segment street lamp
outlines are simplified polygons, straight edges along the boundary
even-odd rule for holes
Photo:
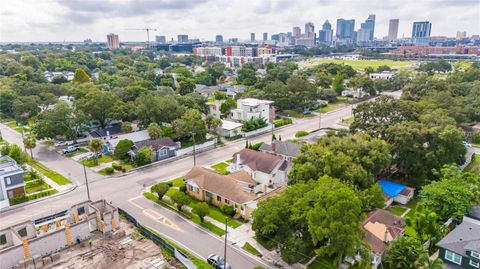
[[[84,165],[84,160],[82,160],[82,161],[84,172],[85,179],[87,191],[87,195],[89,202],[90,200],[90,195],[88,182],[86,170],[85,163]]]

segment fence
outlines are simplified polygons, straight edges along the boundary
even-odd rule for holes
[[[118,207],[119,214],[124,216],[138,228],[141,233],[158,245],[160,245],[166,248],[173,253],[174,257],[182,263],[186,268],[191,269],[197,269],[197,266],[193,264],[193,263],[188,257],[188,256],[165,240],[161,237],[156,234],[149,229],[142,225],[132,216],[125,211]]]
[[[268,126],[255,130],[249,132],[245,132],[244,135],[247,138],[257,135],[269,132],[271,132],[272,128],[272,124],[269,124]]]
[[[215,139],[208,141],[202,144],[195,145],[195,151],[198,152],[209,149],[215,146],[216,142],[216,137]],[[186,154],[193,153],[193,146],[192,146],[190,147],[189,147],[177,150],[176,153],[177,156],[181,156]]]

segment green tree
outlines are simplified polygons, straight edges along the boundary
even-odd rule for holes
[[[108,91],[104,91],[93,89],[83,97],[76,102],[77,107],[81,110],[86,114],[90,116],[90,118],[99,122],[102,128],[105,128],[108,123],[111,119],[116,118],[116,109],[122,104],[118,97],[112,92]]]
[[[121,132],[124,133],[131,133],[133,130],[132,124],[129,122],[125,121],[121,123]]]
[[[424,269],[442,269],[444,268],[443,261],[439,258],[432,260],[428,254],[429,253],[424,253],[420,255],[416,261],[415,265],[418,266],[415,268]]]
[[[440,219],[436,213],[426,209],[419,205],[416,210],[413,216],[408,217],[406,220],[407,225],[413,228],[418,238],[423,242],[430,240],[428,249],[431,253],[435,244],[444,236],[443,229],[443,225]]]
[[[341,95],[341,92],[345,90],[344,81],[344,74],[340,73],[339,73],[337,74],[336,74],[332,83],[332,89],[339,95]]]
[[[198,110],[192,109],[188,109],[182,116],[182,117],[172,122],[172,126],[176,133],[177,137],[181,138],[190,137],[194,134],[197,142],[205,140],[207,131],[205,124],[205,122],[202,118],[201,114]]]
[[[141,122],[142,126],[147,127],[151,122],[160,123],[164,122],[169,123],[178,118],[185,112],[185,108],[179,104],[173,95],[169,94],[164,96],[160,96],[151,94],[145,94],[136,99],[134,103],[135,105],[135,113],[137,117]]]
[[[134,144],[131,140],[125,139],[121,139],[115,148],[114,151],[114,155],[116,159],[120,159],[123,160],[128,158],[128,154],[127,156],[128,151],[130,151]]]
[[[185,95],[193,92],[196,86],[195,85],[195,80],[190,78],[184,78],[179,81],[179,94],[181,95]]]
[[[220,111],[223,117],[225,117],[229,114],[231,110],[237,107],[237,104],[235,100],[230,98],[228,98],[221,104],[220,109]]]
[[[13,101],[12,108],[14,116],[17,121],[25,122],[32,117],[36,116],[41,110],[39,106],[41,102],[39,97],[37,96],[32,95],[28,96],[20,96]]]
[[[184,205],[188,205],[190,201],[190,198],[184,193],[179,191],[177,192],[176,192],[170,197],[174,202],[176,205],[178,210],[181,211]]]
[[[151,163],[154,153],[154,151],[152,147],[142,146],[144,147],[140,147],[135,156],[135,161],[138,166],[140,166],[145,165]]]
[[[160,138],[164,135],[163,134],[161,127],[157,123],[153,122],[154,123],[150,123],[147,129],[149,135],[152,140]]]
[[[0,112],[5,116],[12,116],[13,114],[13,104],[16,98],[17,98],[17,94],[12,90],[8,88],[2,88],[4,87],[0,88]]]
[[[222,100],[226,99],[226,95],[225,92],[219,91],[215,91],[214,94],[215,99],[218,100]]]
[[[222,125],[222,121],[218,118],[217,118],[212,115],[208,115],[205,119],[205,122],[207,129],[210,133],[217,134],[217,129]]]
[[[159,201],[160,200],[162,200],[163,196],[166,194],[169,189],[169,186],[165,183],[160,183],[153,185],[151,188],[151,192],[157,193]]]
[[[74,78],[73,78],[72,82],[77,83],[86,83],[90,81],[90,77],[89,76],[85,71],[85,70],[81,68],[77,68],[74,74]]]
[[[361,200],[362,204],[362,208],[363,212],[369,212],[375,209],[376,208],[382,208],[384,207],[384,203],[383,194],[381,187],[377,184],[373,184],[370,188],[361,190],[356,190],[357,196]]]
[[[94,138],[90,140],[88,146],[89,150],[93,152],[95,155],[95,164],[99,165],[98,164],[98,154],[102,152],[103,150],[103,141],[97,138]]]
[[[36,142],[37,142],[36,138],[34,134],[30,133],[24,138],[23,142],[26,149],[30,150],[31,157],[33,160],[33,150],[36,146]]]
[[[242,65],[242,66],[238,72],[236,80],[238,84],[240,84],[248,86],[252,86],[253,85],[257,82],[256,69],[255,65],[251,63],[249,63]]]
[[[204,202],[200,203],[197,203],[193,206],[192,211],[193,213],[198,215],[200,219],[201,222],[204,222],[204,217],[208,215],[210,210],[208,204]]]
[[[25,153],[17,144],[13,144],[12,146],[11,144],[10,150],[8,155],[13,159],[20,165],[26,163],[27,161],[28,156]]]
[[[421,243],[416,239],[412,237],[406,237],[400,236],[390,243],[390,247],[387,252],[384,260],[384,264],[385,268],[392,269],[417,269],[418,261],[419,257],[423,255],[427,254],[427,252],[423,247]]]

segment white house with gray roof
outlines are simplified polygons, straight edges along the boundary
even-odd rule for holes
[[[259,151],[272,154],[275,155],[280,156],[285,160],[290,161],[297,156],[301,154],[301,144],[288,141],[280,141],[276,140],[271,144],[267,144],[265,143],[260,146]]]

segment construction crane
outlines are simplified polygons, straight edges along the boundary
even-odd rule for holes
[[[152,31],[157,31],[157,29],[151,28],[150,28],[146,27],[148,28],[139,28],[141,29],[135,28],[129,28],[125,30],[139,30],[146,31],[147,35],[147,44],[148,46],[150,42],[149,39],[150,41],[149,36],[149,32]]]

